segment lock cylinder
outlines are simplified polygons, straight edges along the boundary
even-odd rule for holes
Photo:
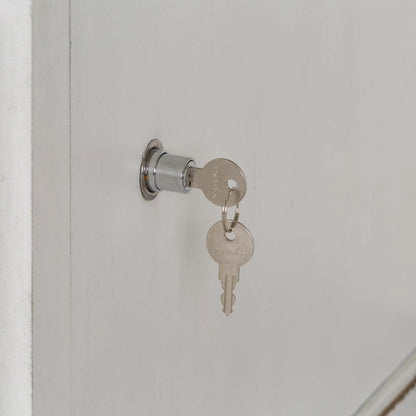
[[[226,211],[227,207],[237,206],[246,193],[246,181],[244,173],[238,165],[229,159],[219,158],[210,161],[202,168],[197,167],[192,157],[173,155],[168,153],[159,140],[153,139],[148,144],[143,154],[138,175],[138,187],[145,200],[153,200],[162,190],[183,193],[188,193],[191,189],[200,189],[209,200],[216,205],[222,207]]]
[[[151,194],[156,194],[162,190],[183,193],[187,193],[191,189],[186,182],[187,174],[187,169],[192,166],[195,166],[195,162],[193,158],[169,154],[164,149],[154,148],[149,153],[147,160],[146,167],[144,172],[145,184]]]

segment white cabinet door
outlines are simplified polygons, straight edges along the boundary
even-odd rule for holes
[[[72,0],[70,22],[70,269],[71,407],[73,415],[221,416],[350,415],[416,343],[416,257],[414,253],[416,229],[415,157],[416,53],[415,2],[286,1],[154,1]],[[187,195],[164,192],[151,202],[144,201],[137,191],[136,175],[142,152],[151,138],[159,138],[170,153],[193,156],[200,167],[215,157],[231,158],[243,168],[248,181],[247,195],[240,205],[241,221],[252,230],[257,245],[252,260],[242,268],[234,312],[228,317],[221,313],[218,268],[206,252],[205,239],[209,227],[220,218],[220,210],[196,190]]]

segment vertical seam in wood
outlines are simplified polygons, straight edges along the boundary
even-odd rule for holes
[[[70,407],[69,412],[71,416],[73,415],[72,408],[72,338],[72,38],[71,15],[72,7],[71,0],[68,0],[68,36],[69,44],[68,48],[69,54],[68,60],[69,64],[68,75],[68,86],[69,90],[68,92],[69,130],[69,316],[70,321],[69,324],[70,349],[69,366],[69,376],[70,378],[69,383]]]
[[[34,157],[33,153],[34,125],[34,51],[34,0],[30,2],[30,22],[31,26],[30,47],[31,60],[30,65],[31,66],[30,71],[30,93],[31,107],[30,112],[31,122],[30,143],[31,143],[30,154],[31,171],[30,186],[30,210],[31,226],[30,246],[31,254],[30,252],[31,272],[31,311],[30,309],[31,317],[31,339],[30,344],[31,352],[30,350],[31,382],[31,400],[30,407],[32,416],[34,415],[34,260],[34,213],[33,204],[34,196]]]

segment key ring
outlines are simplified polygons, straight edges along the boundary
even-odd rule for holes
[[[239,204],[237,203],[235,210],[235,214],[233,220],[228,220],[227,217],[227,211],[229,199],[232,192],[238,190],[235,188],[230,188],[226,199],[223,205],[222,210],[222,219],[225,233],[231,233],[234,229],[236,225],[239,218]],[[227,222],[227,221],[231,221],[230,227],[228,229]]]

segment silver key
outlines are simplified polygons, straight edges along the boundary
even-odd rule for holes
[[[242,224],[237,222],[233,231],[235,239],[231,240],[225,232],[223,222],[219,221],[211,227],[208,232],[206,242],[208,250],[211,256],[219,265],[219,278],[221,281],[224,292],[221,297],[223,307],[223,311],[227,316],[231,314],[235,299],[233,291],[239,279],[239,273],[240,267],[246,263],[252,257],[254,250],[254,241],[253,237],[247,228]],[[227,220],[230,226],[232,221]]]
[[[193,188],[201,189],[207,198],[209,200],[216,205],[222,206],[227,197],[229,191],[232,187],[236,188],[236,192],[233,192],[229,200],[228,206],[232,207],[242,200],[246,192],[246,181],[244,173],[237,164],[227,159],[219,158],[208,162],[203,168],[189,167],[188,172],[188,185]],[[236,183],[230,187],[228,183],[230,180]]]

